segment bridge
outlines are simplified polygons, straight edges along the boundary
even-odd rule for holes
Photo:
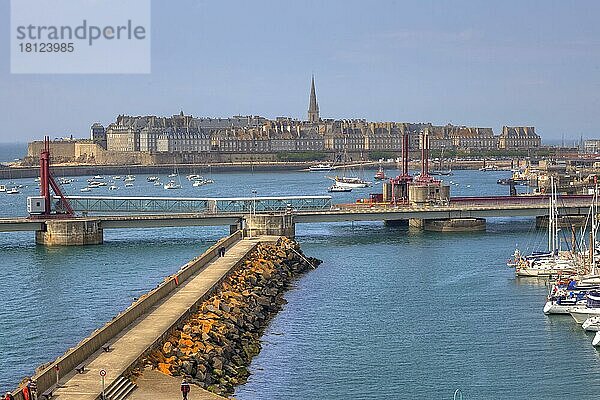
[[[433,230],[472,230],[485,229],[485,217],[543,217],[548,215],[549,196],[543,195],[531,196],[454,197],[446,201],[420,204],[408,203],[400,204],[380,203],[369,201],[347,204],[333,204],[331,196],[246,197],[234,198],[122,197],[65,196],[73,210],[82,216],[65,218],[32,215],[28,217],[0,219],[0,232],[35,231],[37,243],[50,245],[55,244],[87,244],[102,243],[103,229],[121,229],[196,226],[230,226],[232,232],[240,228],[248,234],[294,235],[295,224],[353,221],[385,221],[389,223],[405,223]],[[582,216],[587,215],[593,199],[592,195],[561,195],[557,205],[560,215]],[[455,221],[462,221],[458,226]]]

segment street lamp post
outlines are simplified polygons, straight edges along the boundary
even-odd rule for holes
[[[253,224],[255,219],[256,211],[256,196],[257,192],[256,189],[252,189],[253,200],[252,205],[251,213],[250,226],[249,233],[250,231],[250,237],[252,237]]]

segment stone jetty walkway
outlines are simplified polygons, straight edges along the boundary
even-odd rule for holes
[[[129,368],[183,316],[192,307],[207,293],[226,276],[239,260],[247,256],[258,242],[277,242],[278,236],[262,236],[257,238],[240,240],[228,249],[224,257],[216,259],[190,278],[171,294],[116,337],[108,353],[100,350],[91,356],[85,363],[85,370],[83,374],[73,373],[62,379],[60,383],[60,388],[55,391],[53,399],[62,400],[95,400],[102,394],[102,388],[100,372],[103,368],[106,372],[105,385],[107,387],[116,380]],[[200,397],[200,390],[196,389],[196,395],[192,398],[213,399],[216,397],[206,392],[206,396]],[[150,388],[142,384],[144,391]],[[153,396],[147,398],[162,398]]]

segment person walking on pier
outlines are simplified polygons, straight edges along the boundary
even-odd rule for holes
[[[38,390],[37,383],[35,380],[33,380],[30,378],[27,384],[28,390],[29,388],[30,399],[33,400],[37,400],[37,394]]]
[[[181,386],[181,390],[183,398],[183,400],[188,400],[188,395],[190,391],[190,384],[186,381],[185,377],[182,381]]]

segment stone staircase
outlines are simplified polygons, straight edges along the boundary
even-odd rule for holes
[[[105,400],[123,400],[127,398],[131,393],[131,392],[137,388],[137,385],[127,378],[123,377],[120,377],[115,381],[107,388],[105,392]]]

